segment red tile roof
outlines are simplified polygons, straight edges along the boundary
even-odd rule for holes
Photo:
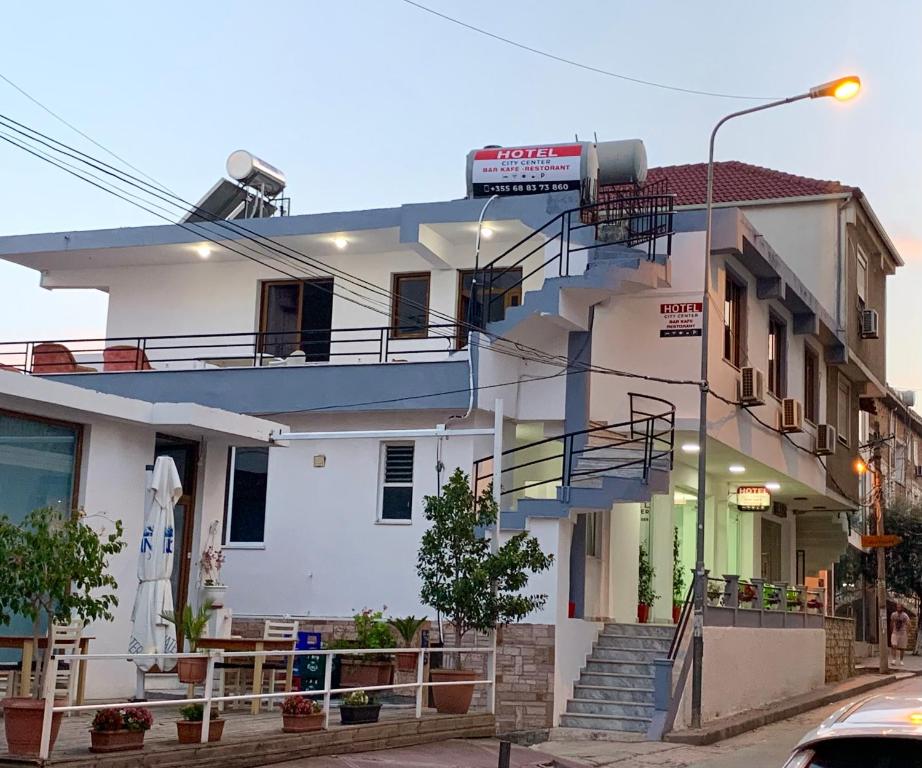
[[[723,203],[833,194],[852,191],[853,188],[836,181],[822,180],[795,175],[737,161],[715,162],[714,203]],[[670,192],[676,194],[676,205],[701,205],[705,204],[707,163],[649,168],[646,183],[654,183],[666,178]]]

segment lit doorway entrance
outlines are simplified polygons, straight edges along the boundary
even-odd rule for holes
[[[761,575],[763,579],[772,582],[780,581],[782,572],[782,546],[781,525],[770,520],[761,518],[761,540],[762,560]]]

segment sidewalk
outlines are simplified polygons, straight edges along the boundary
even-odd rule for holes
[[[916,656],[907,654],[904,658],[904,666],[894,662],[892,658],[889,659],[889,667],[891,673],[895,673],[912,672],[916,674],[922,674],[922,656]],[[856,671],[861,672],[877,673],[879,666],[879,659],[877,655],[873,656],[856,659]]]

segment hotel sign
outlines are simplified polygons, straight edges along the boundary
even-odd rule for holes
[[[702,314],[703,306],[701,302],[675,302],[660,304],[661,324],[659,334],[661,338],[678,337],[700,337],[702,333]]]
[[[737,506],[740,511],[762,511],[770,509],[772,504],[770,492],[763,486],[742,486],[737,488]]]
[[[473,152],[471,171],[471,190],[475,198],[497,194],[503,196],[536,194],[580,189],[582,177],[582,162],[583,146],[579,144],[481,149]]]

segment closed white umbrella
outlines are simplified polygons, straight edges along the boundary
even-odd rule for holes
[[[137,574],[139,582],[132,617],[132,630],[128,653],[164,654],[169,655],[176,652],[175,626],[163,618],[161,614],[173,610],[171,581],[174,553],[174,506],[182,494],[181,481],[173,459],[169,457],[159,457],[148,475],[144,525],[139,551]],[[165,659],[141,658],[134,661],[141,671],[146,671],[156,664],[163,671]]]

